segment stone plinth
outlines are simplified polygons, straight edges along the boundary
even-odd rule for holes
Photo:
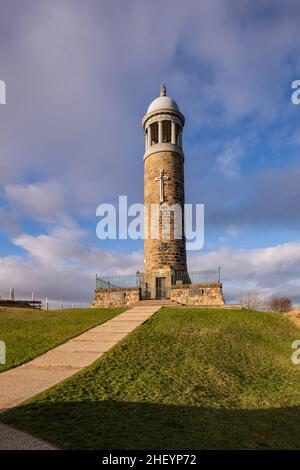
[[[209,306],[224,305],[225,303],[222,291],[222,283],[214,283],[212,284],[192,284],[177,286],[172,286],[171,291],[171,300],[183,305],[198,306],[206,305]]]
[[[117,288],[99,289],[95,289],[95,294],[93,303],[91,307],[106,308],[114,308],[127,306],[131,305],[136,302],[140,299],[140,290],[137,286],[136,288]]]

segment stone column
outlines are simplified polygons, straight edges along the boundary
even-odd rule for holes
[[[158,121],[158,143],[162,143],[163,141],[163,125],[162,121]]]
[[[151,125],[149,125],[147,129],[148,131],[148,149],[152,144],[152,138]]]
[[[171,123],[171,142],[172,144],[176,144],[176,124],[173,120]]]
[[[148,137],[146,130],[145,132],[145,153],[147,151],[148,145],[148,139],[147,141]]]

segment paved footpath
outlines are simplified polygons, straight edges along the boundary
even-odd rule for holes
[[[40,439],[36,438],[29,434],[25,432],[20,431],[6,425],[0,423],[0,450],[58,450],[55,446],[51,444]]]
[[[147,305],[133,307],[112,319],[100,325],[93,328],[23,365],[0,374],[0,412],[15,406],[66,379],[94,362],[126,336],[156,313],[162,307],[159,305]],[[34,448],[47,449],[54,448],[50,444],[44,443],[33,437],[4,425],[0,425],[0,449],[29,449]]]

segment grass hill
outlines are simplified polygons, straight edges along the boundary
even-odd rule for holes
[[[109,319],[125,309],[81,309],[39,310],[31,308],[0,307],[0,340],[4,341],[6,345],[6,350],[7,360],[5,365],[0,365],[0,372],[1,372],[20,365],[65,342],[69,339],[80,334],[89,329]]]
[[[238,310],[228,310],[164,308],[148,322],[140,327],[93,365],[68,380],[24,404],[0,416],[0,420],[30,432],[54,443],[60,448],[99,449],[164,449],[287,449],[300,448],[298,432],[300,427],[300,367],[291,363],[292,342],[300,338],[300,330],[290,321],[280,314]]]

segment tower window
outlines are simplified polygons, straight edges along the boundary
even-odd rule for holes
[[[170,143],[171,141],[171,121],[163,121],[162,124],[162,133],[163,143]]]
[[[158,123],[156,122],[151,125],[151,145],[157,144],[158,142]]]

